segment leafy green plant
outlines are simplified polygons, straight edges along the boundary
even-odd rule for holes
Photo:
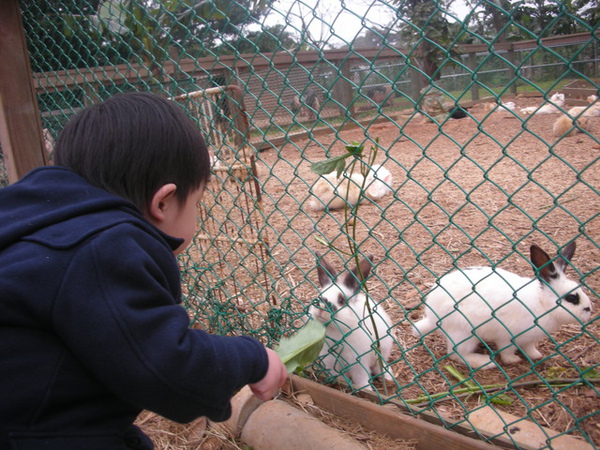
[[[502,405],[511,405],[513,402],[511,397],[507,393],[502,393],[496,394],[490,397],[483,388],[480,388],[477,384],[469,380],[457,369],[453,365],[448,365],[444,367],[449,373],[474,394],[479,393],[484,395],[489,398],[491,403],[494,403]]]
[[[357,267],[359,266],[360,253],[356,241],[356,223],[361,202],[366,196],[366,187],[367,175],[374,164],[376,159],[379,147],[379,139],[377,138],[370,151],[365,154],[364,145],[357,142],[352,142],[346,146],[346,153],[320,161],[312,163],[311,167],[311,171],[319,175],[327,175],[335,171],[338,178],[346,174],[350,175],[356,172],[362,174],[362,180],[359,197],[354,205],[347,204],[344,210],[344,215],[345,219],[344,224],[349,250],[348,254],[354,259]],[[351,183],[347,183],[346,193],[343,193],[344,198],[348,198]],[[333,248],[331,244],[325,243],[328,247]]]
[[[447,391],[423,395],[415,398],[404,400],[406,404],[410,405],[425,406],[430,406],[434,403],[447,400],[451,400],[459,398],[468,398],[475,394],[480,395],[484,395],[492,403],[503,405],[511,405],[514,401],[508,393],[518,388],[523,388],[541,386],[548,388],[555,387],[565,387],[586,384],[596,384],[600,383],[600,378],[597,372],[592,368],[583,369],[583,373],[579,374],[578,371],[574,373],[574,378],[552,378],[550,375],[540,379],[529,381],[484,385],[479,385],[469,380],[459,371],[453,366],[447,365],[443,367],[446,370],[459,381],[459,385],[462,384],[466,387],[461,388],[454,387]],[[568,375],[570,371],[565,372],[564,368],[551,368],[549,373],[561,374]]]
[[[344,251],[318,237],[317,241],[328,247],[348,255],[353,259],[364,290],[368,299],[369,294],[364,275],[360,271],[360,265],[359,261],[361,256],[360,248],[357,244],[357,219],[361,202],[366,197],[367,181],[367,176],[376,160],[379,147],[378,137],[369,152],[365,152],[364,145],[357,142],[352,142],[345,147],[346,153],[320,161],[314,162],[311,166],[311,171],[319,175],[327,175],[335,171],[338,178],[347,174],[361,173],[362,177],[359,196],[354,206],[347,203],[344,209],[344,229],[348,244],[348,252]],[[384,362],[381,357],[380,337],[369,301],[365,301],[365,308],[370,319],[374,333],[380,369],[383,370]],[[345,198],[349,198],[350,183],[346,183],[346,192],[340,194]],[[388,390],[384,382],[384,390]]]
[[[274,349],[279,355],[286,367],[288,373],[300,372],[306,366],[312,363],[319,355],[325,341],[325,326],[321,323],[315,320],[311,320],[295,334],[289,337],[281,339],[278,345]]]

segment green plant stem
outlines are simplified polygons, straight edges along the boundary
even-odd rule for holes
[[[367,163],[355,155],[353,159],[346,169],[346,172],[351,176],[353,175],[357,164],[360,164],[359,168],[362,179],[358,198],[355,205],[350,206],[346,205],[344,209],[344,215],[345,221],[344,225],[348,242],[348,246],[354,258],[360,280],[364,280],[364,276],[361,272],[359,261],[358,249],[356,244],[358,211],[362,200],[366,197],[366,188],[367,176],[376,159],[379,147],[377,138],[375,146],[371,147],[368,158]],[[373,331],[375,335],[375,345],[377,352],[379,369],[383,374],[384,366],[381,356],[381,349],[380,338],[369,300],[369,292],[367,284],[363,282],[363,286],[366,296],[365,307],[371,322]],[[345,198],[348,199],[352,180],[348,179]],[[383,384],[384,394],[388,395],[386,382],[384,380]],[[360,152],[361,158],[364,153]]]
[[[499,391],[503,391],[508,392],[509,389],[513,389],[521,387],[525,387],[543,385],[555,387],[562,387],[574,384],[581,384],[584,382],[580,379],[566,379],[556,379],[549,383],[545,381],[531,381],[516,383],[509,387],[505,384],[484,385],[484,386],[472,388],[472,387],[446,391],[430,395],[425,395],[412,399],[404,400],[406,404],[425,405],[429,405],[442,400],[450,400],[471,395],[476,392],[485,393],[491,393]],[[587,379],[584,381],[595,384],[600,384],[600,379]],[[453,397],[447,397],[451,395]]]
[[[451,365],[447,365],[443,367],[453,376],[460,382],[465,384],[469,388],[474,389],[477,391],[479,390],[478,386],[472,381],[468,379],[457,369]],[[495,396],[490,399],[491,403],[504,404],[512,404],[512,399],[506,394],[502,393]]]
[[[381,349],[380,338],[369,300],[369,292],[365,280],[364,274],[361,272],[357,242],[357,224],[358,213],[361,201],[366,197],[367,177],[376,160],[379,147],[379,139],[377,138],[374,146],[372,146],[366,164],[364,160],[363,147],[353,143],[350,147],[346,147],[349,153],[318,163],[313,163],[312,170],[320,174],[330,173],[334,170],[338,170],[338,174],[348,178],[344,198],[348,201],[352,180],[351,178],[358,164],[362,180],[359,189],[359,194],[355,204],[350,207],[347,203],[344,208],[344,229],[348,244],[349,254],[354,260],[361,283],[361,287],[365,292],[366,296],[365,307],[370,318],[375,338],[375,347],[378,353],[378,360],[380,371],[383,372],[384,366],[381,356]],[[352,159],[340,173],[338,163],[351,155]],[[331,248],[335,247],[318,236],[317,241]],[[388,395],[386,382],[383,383],[385,395]]]

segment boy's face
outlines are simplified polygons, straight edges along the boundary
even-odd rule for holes
[[[176,206],[169,211],[170,219],[160,226],[161,230],[171,236],[184,239],[184,243],[173,252],[176,255],[180,254],[191,242],[197,231],[197,213],[198,203],[200,202],[204,192],[204,184],[199,189],[192,191],[184,203],[180,204],[178,201]]]

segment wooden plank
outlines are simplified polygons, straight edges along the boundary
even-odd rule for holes
[[[549,438],[551,439],[550,445],[553,450],[594,450],[594,447],[589,443],[584,441],[580,438],[567,434],[562,434],[555,430],[543,426],[530,420],[516,416],[488,406],[486,406],[470,413],[468,417],[470,424],[480,430],[485,430],[489,433],[495,435],[510,435],[512,439],[520,449],[528,445],[538,449],[546,446]]]
[[[304,378],[292,374],[291,379],[294,392],[307,392],[312,398],[316,405],[337,415],[355,420],[365,427],[385,434],[393,438],[418,441],[417,448],[423,450],[476,450],[489,450],[497,447],[479,440],[454,432],[420,419],[405,414],[397,413],[385,407],[373,403],[367,400],[355,397]]]
[[[0,1],[0,65],[2,69],[0,73],[0,141],[5,158],[10,183],[15,182],[26,173],[36,167],[46,164],[47,157],[44,150],[44,142],[37,99],[32,81],[30,65],[22,23],[19,0]]]
[[[315,128],[309,130],[301,131],[273,138],[268,140],[257,140],[252,142],[252,146],[258,151],[262,151],[272,148],[277,148],[288,142],[296,142],[302,139],[311,138],[311,139],[322,135],[331,134],[333,130],[328,126]],[[411,109],[393,113],[389,116],[381,116],[377,118],[372,118],[344,123],[335,130],[338,132],[358,128],[359,125],[364,128],[376,124],[389,122],[393,117],[397,118],[402,115],[410,115],[415,111]]]
[[[540,41],[542,46],[549,47],[563,46],[570,45],[583,44],[597,39],[600,31],[595,30],[591,32],[576,33],[569,35],[545,37],[541,39],[529,40],[514,42],[501,43],[497,42],[490,47],[490,43],[478,44],[461,44],[457,46],[458,52],[469,53],[473,52],[480,53],[489,53],[491,47],[494,51],[504,51],[513,50],[517,51],[537,49],[540,45]]]
[[[324,61],[359,61],[381,59],[402,56],[402,50],[389,48],[383,49],[371,48],[373,49],[361,49],[349,54],[347,50],[303,51],[293,54],[284,52],[234,55],[222,55],[217,58],[211,57],[205,57],[194,59],[187,58],[179,61],[177,69],[177,73],[184,73],[189,76],[196,74],[202,74],[219,70],[246,69],[250,67],[254,70],[261,68],[287,66],[294,64],[300,64],[311,66]],[[74,89],[86,84],[112,84],[122,82],[133,82],[152,78],[152,74],[145,66],[137,64],[122,64],[120,65],[45,72],[33,74],[38,91],[45,93],[64,90]],[[175,68],[171,65],[164,68],[167,76],[175,77]]]

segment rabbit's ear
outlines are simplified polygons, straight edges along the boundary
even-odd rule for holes
[[[557,271],[556,266],[552,263],[549,255],[537,245],[533,244],[530,248],[531,261],[538,270],[537,275],[547,282],[550,283],[552,279],[556,279],[559,275]]]
[[[319,281],[322,288],[331,285],[335,279],[337,275],[335,271],[331,265],[325,260],[319,252],[316,252],[317,262],[317,269]]]
[[[564,272],[567,266],[567,264],[572,258],[574,254],[576,249],[576,245],[575,241],[572,241],[564,247],[558,254],[560,258],[556,260],[556,265]]]
[[[372,267],[372,263],[374,256],[370,254],[367,254],[365,259],[364,257],[360,262],[358,268],[354,268],[349,272],[345,276],[343,284],[348,287],[353,291],[357,291],[359,287],[359,281],[362,281],[368,277],[370,273]]]

